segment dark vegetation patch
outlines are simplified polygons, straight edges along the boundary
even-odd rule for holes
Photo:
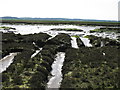
[[[77,25],[82,25],[95,26],[119,26],[119,22],[95,22],[81,21],[56,21],[52,20],[54,21],[50,20],[51,21],[45,20],[14,20],[16,19],[10,20],[11,19],[4,20],[3,18],[2,23],[16,24],[22,24],[20,23],[27,24],[42,24],[53,25],[64,24]]]
[[[63,80],[61,86],[61,88],[73,88],[74,90],[82,88],[92,89],[99,88],[118,88],[119,86],[119,77],[118,73],[119,73],[118,61],[119,51],[118,46],[110,46],[108,47],[96,47],[92,48],[82,47],[79,49],[68,49],[66,52],[65,60],[63,68]],[[103,54],[104,52],[105,54],[105,55]]]
[[[24,88],[33,87],[31,83],[32,82],[33,84],[32,80],[33,82],[35,78],[34,79],[30,79],[36,76],[40,76],[39,77],[39,79],[42,74],[44,76],[44,74],[45,73],[49,73],[48,72],[47,69],[41,66],[41,68],[43,68],[43,70],[41,70],[45,72],[38,75],[39,71],[37,72],[39,64],[43,61],[39,62],[41,60],[40,57],[42,56],[38,55],[39,59],[34,58],[32,59],[31,60],[31,56],[35,51],[35,50],[39,48],[34,45],[33,44],[34,41],[39,47],[43,46],[46,41],[50,36],[44,33],[40,33],[32,35],[33,34],[29,35],[23,35],[11,33],[2,33],[2,57],[6,56],[7,55],[12,52],[19,52],[17,56],[14,58],[14,62],[8,67],[10,68],[6,68],[8,69],[2,73],[3,79],[2,83],[3,85],[3,89],[6,88]],[[44,79],[45,79],[44,77],[41,79],[43,82],[42,84],[44,83]],[[43,86],[41,85],[41,86],[42,88]],[[41,82],[40,80],[39,82]]]
[[[29,50],[34,51],[36,51],[34,50],[38,48],[34,46],[33,43],[34,42],[40,47],[42,47],[45,43],[46,41],[50,36],[44,33],[32,34],[28,35],[24,35],[11,33],[2,33],[2,47],[3,45],[2,50],[2,57],[6,56],[7,55],[11,52],[19,52],[24,50],[24,51],[28,50],[29,52]]]
[[[117,36],[118,39],[117,39],[120,43],[120,36]]]
[[[115,41],[117,40],[111,40],[113,39],[99,37],[92,35],[88,35],[84,37],[91,39],[90,40],[90,44],[91,43],[93,47],[97,47],[110,46],[120,46],[120,42]]]
[[[2,73],[3,77],[3,82],[2,80],[3,85],[3,89],[12,88],[33,88],[31,89],[37,88],[42,89],[40,88],[45,88],[48,81],[48,75],[50,75],[51,67],[52,63],[54,62],[55,54],[59,51],[60,51],[65,47],[66,49],[71,46],[70,40],[71,40],[69,35],[65,34],[60,34],[55,37],[52,39],[47,41],[48,37],[50,37],[49,35],[42,33],[36,34],[24,35],[16,34],[18,35],[11,33],[4,33],[3,36],[3,40],[2,40],[4,45],[7,45],[4,47],[3,45],[4,55],[7,55],[6,52],[9,53],[11,53],[11,47],[13,51],[14,52],[18,52],[18,48],[22,49],[18,55],[14,58],[14,62],[7,68],[7,70]],[[34,42],[40,47],[42,47],[42,51],[35,56],[34,58],[30,58],[33,53],[39,47],[36,47],[33,45],[33,41]],[[56,40],[55,41],[55,42],[52,41]]]
[[[102,28],[98,29],[90,30],[90,33],[99,32],[99,33],[106,32],[111,32],[120,33],[120,28],[114,27],[116,28],[109,28],[105,27],[107,28]]]
[[[57,31],[77,31],[82,32],[83,30],[75,28],[54,28],[50,30]]]
[[[9,27],[3,26],[1,27],[0,28],[0,29],[7,30],[11,30],[9,29],[16,30],[16,28]]]
[[[94,46],[92,47],[86,47],[80,46],[79,49],[72,49],[74,48],[68,49],[66,51],[65,61],[64,63],[62,72],[63,74],[63,78],[61,86],[61,90],[62,88],[63,90],[69,88],[67,89],[77,90],[85,88],[88,89],[101,89],[112,88],[116,89],[120,88],[120,82],[119,74],[120,76],[119,65],[119,61],[120,55],[119,57],[120,51],[120,43],[114,40],[113,40],[106,38],[98,37],[91,35],[85,36],[90,39],[90,43]],[[101,42],[104,42],[102,46]]]
[[[67,34],[62,33],[56,36],[52,39],[49,40],[45,43],[48,45],[57,45],[58,49],[58,51],[65,51],[66,49],[71,47],[71,39],[69,35]]]

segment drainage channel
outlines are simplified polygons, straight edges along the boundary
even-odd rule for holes
[[[10,53],[10,54],[6,56],[0,60],[0,73],[1,73],[7,69],[13,61],[14,57],[18,54],[16,53]]]
[[[92,44],[91,44],[89,39],[88,38],[80,37],[80,38],[86,47],[92,47]]]
[[[58,52],[56,55],[55,61],[54,61],[52,65],[52,69],[51,73],[52,75],[49,80],[47,84],[47,86],[46,90],[51,90],[49,89],[53,90],[51,89],[55,88],[57,89],[61,87],[60,86],[62,79],[62,68],[65,56],[65,53],[63,52]]]
[[[32,58],[36,56],[36,55],[43,49],[38,46],[38,44],[37,46],[35,42],[33,42],[33,45],[38,48],[40,49],[38,50],[36,50],[35,53],[32,54],[31,57]]]
[[[75,48],[79,48],[77,44],[76,37],[71,37],[72,40],[71,41],[72,47]]]
[[[35,50],[37,51],[35,53],[31,55],[31,58],[35,57],[42,49],[43,48],[39,48],[39,50]]]

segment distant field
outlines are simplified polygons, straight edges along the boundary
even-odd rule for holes
[[[5,19],[5,21],[3,18],[2,23],[9,23],[13,24],[18,23],[33,24],[66,24],[79,25],[84,25],[97,26],[95,25],[100,26],[120,26],[120,22],[96,22],[92,21],[94,22],[86,21],[61,21],[63,20],[60,21],[56,20],[58,21],[49,20],[51,21],[45,20],[21,20],[11,19],[13,20],[9,19]]]

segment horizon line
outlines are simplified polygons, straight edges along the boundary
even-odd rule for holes
[[[46,18],[51,19],[66,19],[71,20],[69,19],[73,20],[75,19],[78,20],[76,19],[81,20],[94,20],[98,21],[96,20],[101,21],[118,21],[119,23],[119,20],[111,20],[99,19],[87,19],[75,18],[70,18],[58,17],[23,17],[11,16],[0,16],[0,18],[9,17],[13,18],[11,17],[16,18],[29,18],[33,19],[31,18],[35,19],[33,18],[45,19],[45,18],[48,19]]]

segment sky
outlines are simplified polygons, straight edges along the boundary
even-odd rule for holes
[[[89,19],[106,20],[118,20],[118,1],[120,1],[120,0],[0,0],[0,17],[5,16],[23,17],[31,17],[48,18],[69,18],[74,19],[72,18],[79,19]]]

